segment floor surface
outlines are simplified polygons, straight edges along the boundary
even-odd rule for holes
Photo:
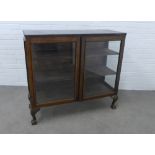
[[[18,87],[0,86],[0,133],[3,134],[9,133],[10,134],[18,133],[33,134],[45,134],[49,133],[54,134],[92,134],[129,134],[133,133],[142,134],[155,134],[155,91],[120,91],[119,94],[119,101],[118,99],[119,106],[117,110],[110,110],[111,98],[107,98],[88,101],[80,103],[69,104],[42,109],[37,115],[38,121],[38,125],[32,126],[30,122],[31,118],[29,111],[28,105],[29,103],[27,97],[27,87]]]

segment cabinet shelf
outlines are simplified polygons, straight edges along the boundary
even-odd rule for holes
[[[45,101],[48,102],[48,101],[69,98],[72,96],[74,96],[74,81],[72,80],[55,81],[49,80],[44,81],[46,80],[37,82],[37,87],[36,85],[38,97],[37,100],[38,103],[44,103]]]
[[[94,78],[89,78],[86,80],[85,87],[84,95],[89,96],[94,96],[92,95],[101,93],[103,94],[106,93],[110,93],[114,92],[114,88],[113,88],[107,83],[105,81],[103,77],[99,76],[97,78],[97,76]]]
[[[58,54],[60,54],[59,57],[62,58],[66,56],[62,54],[64,54],[68,52],[68,50],[65,51],[64,49],[63,52],[56,50],[41,50],[39,49],[34,51],[38,52],[38,57],[39,59],[50,58],[48,57],[52,58],[52,56],[55,58],[54,56],[56,56],[57,58]],[[114,55],[118,55],[119,53],[113,50],[106,48],[102,49],[97,49],[89,50],[89,56],[101,56]],[[68,56],[68,57],[65,58],[72,58]],[[46,56],[45,54],[46,52]]]
[[[56,70],[45,70],[41,72],[42,71],[38,71],[38,73],[36,73],[40,76],[37,76],[36,81],[52,81],[50,80],[55,81],[63,81],[70,80],[74,79],[74,75],[73,70],[74,70],[74,66],[70,67],[67,68],[67,67],[58,70],[54,69]],[[85,77],[86,79],[89,78],[94,78],[100,76],[104,77],[103,76],[116,74],[117,73],[107,67],[101,67],[103,68],[98,68],[94,71],[95,70],[90,68],[86,69],[85,73]]]
[[[107,55],[118,55],[119,53],[113,50],[107,48],[103,50],[106,54]]]
[[[97,75],[104,76],[108,75],[112,75],[116,74],[116,72],[109,68],[105,66],[98,66],[100,67],[94,66],[96,67],[88,66],[90,67],[86,67],[86,72],[91,73],[94,75],[94,74]],[[88,75],[89,77],[89,74]]]
[[[74,89],[73,91],[74,84],[73,80],[67,79],[69,80],[55,81],[49,80],[43,81],[43,80],[38,82],[36,87],[37,89],[38,97],[37,101],[40,103],[44,102],[46,100],[47,102],[51,100],[54,100],[62,98],[67,98],[71,96],[74,96]],[[85,85],[85,92],[87,93],[83,93],[87,96],[92,96],[97,93],[99,93],[99,92],[103,94],[106,93],[110,93],[114,92],[114,88],[112,88],[109,84],[105,82],[103,77],[102,76],[98,76],[96,75],[95,77],[91,77],[87,78]]]
[[[37,72],[39,76],[37,77],[36,81],[51,81],[49,80],[56,81],[62,81],[74,79],[74,75],[73,70],[74,72],[74,66],[69,65],[68,67],[63,67],[59,68],[57,67],[54,69],[45,69],[41,71],[42,70],[38,70],[38,72]]]
[[[119,53],[113,50],[106,48],[102,49],[98,49],[90,50],[86,49],[89,51],[86,56],[88,57],[97,56],[101,56],[114,55],[118,55]]]

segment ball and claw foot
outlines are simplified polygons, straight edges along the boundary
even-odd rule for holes
[[[37,124],[37,120],[35,115],[37,112],[32,110],[31,112],[32,118],[31,123],[32,125],[36,125]]]
[[[116,95],[112,97],[113,99],[113,101],[111,105],[111,109],[117,109],[117,105],[118,106],[116,102],[117,102],[118,98],[118,96]]]
[[[117,109],[117,105],[112,104],[111,107],[111,109],[114,109],[112,110]]]
[[[37,120],[33,119],[31,121],[32,126],[33,125],[37,125]]]

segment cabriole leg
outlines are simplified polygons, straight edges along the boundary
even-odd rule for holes
[[[31,123],[32,125],[36,125],[37,124],[37,120],[35,114],[36,116],[36,114],[40,109],[39,108],[35,109],[33,109],[32,110],[31,105],[29,105],[30,111],[32,118]]]
[[[115,95],[113,97],[112,95],[113,102],[112,100],[111,108],[113,109],[117,109],[118,103],[117,104],[118,97],[119,96]]]

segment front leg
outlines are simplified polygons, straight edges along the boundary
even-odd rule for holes
[[[32,109],[31,105],[29,105],[30,111],[32,118],[31,123],[32,125],[36,125],[37,124],[37,120],[35,114],[36,116],[36,113],[41,109],[39,108]]]
[[[34,125],[38,124],[37,123],[37,120],[35,114],[36,116],[36,113],[41,109],[39,108],[33,108],[32,105],[33,102],[31,97],[29,93],[28,96],[28,98],[30,102],[29,107],[31,116],[32,116],[31,124]]]
[[[112,96],[113,100],[111,106],[112,109],[116,109],[118,104],[117,103],[118,97],[119,96],[116,95]]]

